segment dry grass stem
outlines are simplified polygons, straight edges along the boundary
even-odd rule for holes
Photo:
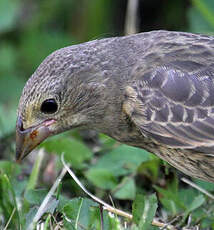
[[[16,208],[14,208],[12,212],[8,221],[3,230],[6,230],[7,229],[9,225],[16,210]]]
[[[59,176],[56,180],[55,182],[46,196],[40,206],[35,216],[34,217],[32,222],[28,228],[28,230],[32,230],[34,228],[34,224],[38,222],[38,221],[42,216],[44,214],[44,210],[45,210],[48,203],[50,199],[56,190],[59,185],[59,184],[66,173],[67,171],[68,170],[64,167],[61,172]]]
[[[214,196],[210,193],[196,184],[189,180],[185,178],[181,178],[182,181],[194,188],[203,193],[207,196],[212,199],[214,199]]]
[[[128,35],[137,33],[137,15],[138,3],[139,5],[138,0],[129,0],[127,6],[125,22],[125,34]]]
[[[123,211],[119,209],[113,207],[102,200],[94,195],[85,188],[83,184],[82,184],[74,173],[65,162],[64,159],[64,154],[61,155],[61,160],[64,166],[70,175],[82,190],[92,199],[98,203],[102,205],[103,205],[103,209],[120,216],[127,218],[127,219],[132,220],[132,218],[133,216],[129,213]],[[163,223],[158,221],[159,220],[154,219],[152,222],[152,225],[163,228],[171,230],[176,230],[176,228],[174,226]]]

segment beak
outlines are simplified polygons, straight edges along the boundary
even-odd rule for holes
[[[53,120],[47,120],[37,126],[32,127],[24,130],[23,127],[23,123],[21,117],[18,117],[16,127],[16,161],[19,162],[26,156],[37,146],[44,140],[48,137],[53,133],[50,129],[51,125],[57,121]]]

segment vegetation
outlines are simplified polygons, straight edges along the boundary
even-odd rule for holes
[[[49,139],[41,145],[42,149],[35,150],[20,166],[14,162],[15,154],[15,132],[16,110],[19,98],[25,82],[45,57],[53,51],[62,47],[98,38],[123,35],[125,18],[126,1],[122,0],[76,0],[0,0],[0,7],[0,229],[47,229],[99,229],[112,230],[128,229],[135,230],[160,228],[151,224],[155,217],[157,222],[169,224],[165,229],[193,229],[214,229],[214,199],[180,180],[184,176],[179,172],[153,155],[141,149],[131,147],[118,143],[106,136],[89,131],[85,132],[76,130]],[[139,31],[146,31],[154,29],[165,29],[207,33],[212,34],[214,30],[214,0],[172,0],[165,1],[157,0],[139,1]],[[60,158],[63,152],[66,164],[70,164],[81,182],[92,193],[114,207],[133,214],[133,219],[111,214],[85,193],[68,174],[65,175],[50,198],[48,202],[42,209],[42,202],[64,167]],[[214,192],[214,185],[194,179],[193,182],[208,192]],[[35,226],[32,220],[36,220]]]

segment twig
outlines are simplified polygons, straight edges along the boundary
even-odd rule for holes
[[[87,190],[79,180],[74,173],[65,162],[64,159],[64,154],[61,155],[61,160],[64,166],[68,172],[74,180],[85,193],[94,200],[98,203],[103,205],[104,207],[104,209],[106,209],[111,212],[114,213],[116,213],[121,216],[125,217],[129,219],[132,219],[132,215],[130,214],[115,208],[114,208],[108,204],[106,203],[102,200],[95,196]]]
[[[210,193],[196,184],[189,180],[185,178],[181,178],[182,181],[196,189],[203,193],[212,199],[214,199],[214,196]]]
[[[113,207],[102,200],[94,195],[86,189],[82,183],[79,180],[74,173],[65,162],[64,159],[64,154],[61,155],[61,160],[64,166],[73,179],[86,194],[95,201],[100,204],[103,205],[103,209],[115,214],[116,215],[122,216],[130,220],[132,220],[133,216],[129,213],[123,211],[119,209]],[[152,221],[152,225],[159,227],[165,228],[171,230],[176,230],[176,228],[174,226],[159,222],[159,221],[155,219]]]
[[[33,229],[34,225],[41,217],[44,213],[45,212],[43,212],[50,199],[54,193],[62,179],[66,173],[67,172],[66,168],[63,168],[59,176],[56,180],[55,182],[44,199],[37,212],[34,217],[32,222],[28,228],[28,230],[29,230]]]

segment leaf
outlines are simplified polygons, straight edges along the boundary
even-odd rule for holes
[[[62,212],[64,216],[64,229],[72,230],[91,229],[101,229],[100,213],[100,209],[97,203],[93,202],[92,200],[80,198],[76,198],[67,202],[67,204],[63,207]],[[121,229],[120,224],[117,218],[109,215],[107,211],[103,210],[103,229],[108,230],[119,230]]]
[[[200,192],[195,189],[190,187],[191,188],[180,188],[177,195],[178,199],[185,205],[185,209],[186,209],[190,206],[194,199],[194,198],[200,194]]]
[[[26,191],[24,195],[24,197],[30,204],[39,205],[40,205],[43,200],[45,197],[48,191],[47,189],[30,189]]]
[[[17,175],[20,171],[20,165],[16,164],[13,162],[8,161],[4,160],[1,160],[0,163],[0,172],[6,174],[8,177]]]
[[[65,155],[65,159],[67,163],[71,163],[72,167],[76,168],[80,168],[84,166],[82,164],[85,160],[89,160],[92,156],[92,153],[90,149],[83,144],[83,143],[65,136],[61,136],[61,137],[56,136],[48,140],[41,145],[43,147],[49,152],[54,152],[59,154],[64,153]]]
[[[41,214],[41,216],[45,216],[43,215],[50,213],[53,215],[57,207],[59,202],[56,198],[52,196],[49,200],[44,209],[42,209]],[[41,191],[38,193],[40,193],[39,195],[34,192],[36,191],[32,191],[28,190],[26,198],[28,198],[28,200],[30,200],[31,205],[33,202],[36,203],[41,203],[43,199],[41,201],[41,199],[44,194],[43,193],[41,197]],[[36,207],[32,208],[31,208],[26,217],[26,228],[24,229],[29,229],[29,227],[31,224],[38,210],[38,208]],[[36,200],[34,202],[33,200],[33,195],[35,196]],[[29,220],[30,218],[30,222]]]
[[[114,189],[117,184],[117,180],[115,176],[109,171],[105,169],[96,168],[92,168],[88,170],[86,174],[87,179],[91,181],[92,183],[98,187],[105,189]]]
[[[15,178],[12,178],[11,184],[12,182],[12,187],[15,188],[14,190],[16,198],[18,199],[22,199],[23,194],[27,184],[27,179],[20,180]]]
[[[125,179],[124,177],[122,181],[115,189],[115,193],[113,190],[114,197],[118,199],[123,199],[134,200],[134,199],[136,195],[136,187],[134,179],[129,177],[125,177]]]
[[[64,206],[62,210],[66,216],[68,218],[73,220],[77,220],[78,221],[77,219],[79,218],[79,214],[81,210],[82,202],[83,204],[83,199],[81,198],[76,198],[70,201]]]
[[[137,195],[132,207],[133,219],[134,223],[138,225],[139,227],[139,229],[149,229],[150,226],[155,215],[157,208],[157,198],[155,194],[153,194],[147,197],[140,194]]]
[[[26,215],[26,217],[25,230],[27,230],[29,225],[32,223],[33,219],[37,212],[38,211],[38,207],[32,207]]]
[[[94,226],[95,222],[96,222],[94,218],[94,214],[92,210],[92,207],[97,207],[98,205],[94,202],[88,199],[78,198],[77,198],[70,200],[63,208],[63,215],[66,217],[64,222],[66,223],[66,219],[70,220],[69,221],[69,228],[67,229],[82,229],[80,228],[75,228],[78,226],[83,226],[83,228],[89,229],[93,229],[91,226]],[[89,228],[90,225],[91,228]]]
[[[177,178],[175,178],[172,183],[168,184],[167,188],[165,189],[162,188],[155,185],[153,187],[162,195],[160,198],[160,200],[161,202],[168,211],[172,212],[172,214],[175,214],[181,210],[185,210],[186,207],[184,202],[182,196],[180,198],[179,193],[181,191],[178,191],[178,182]]]
[[[62,212],[63,208],[68,204],[69,200],[69,199],[62,194],[60,194],[58,198],[59,202],[57,209],[59,212]]]
[[[143,174],[148,176],[146,177],[149,177],[152,181],[156,181],[158,179],[159,173],[159,166],[161,161],[160,158],[156,157],[155,155],[151,155],[154,159],[146,161],[147,162],[142,162],[140,166],[138,168],[138,174]]]
[[[148,161],[151,159],[151,155],[147,151],[137,148],[126,145],[120,145],[120,146],[116,148],[112,151],[99,158],[95,166],[90,169],[96,168],[108,170],[110,172],[115,176],[119,176],[126,175],[130,173],[135,172],[141,163],[144,162]]]
[[[206,190],[207,191],[212,192],[210,191],[214,191],[214,183],[204,181],[197,179],[193,179],[196,184],[200,187]]]
[[[57,197],[52,196],[48,202],[44,210],[44,213],[49,213],[53,214],[55,211],[57,207],[59,202],[56,198]]]
[[[3,215],[6,221],[8,221],[12,212],[13,212],[14,208],[16,209],[16,210],[13,217],[11,221],[11,226],[20,226],[20,220],[17,206],[16,201],[15,193],[10,182],[9,178],[4,174],[0,174],[0,210],[4,211],[3,212]]]
[[[196,196],[190,205],[188,206],[186,211],[184,212],[183,221],[184,222],[189,214],[193,211],[201,206],[205,201],[205,200],[204,196],[200,194],[201,195]]]

